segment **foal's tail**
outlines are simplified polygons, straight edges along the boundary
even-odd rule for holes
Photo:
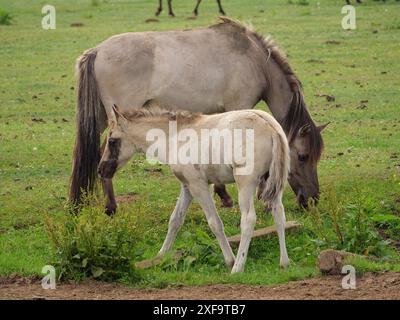
[[[272,140],[273,147],[272,162],[271,162],[265,187],[261,191],[260,189],[259,198],[264,202],[270,204],[274,202],[278,197],[282,195],[285,184],[287,180],[290,167],[290,160],[289,147],[287,139],[282,129],[280,127],[275,129],[276,133],[273,135]]]
[[[73,205],[78,205],[81,201],[82,192],[90,193],[94,189],[97,176],[97,167],[100,160],[100,118],[100,113],[105,111],[100,98],[97,83],[95,77],[94,64],[97,54],[97,49],[88,49],[77,61],[77,90],[76,127],[76,137],[73,156],[73,166],[71,179],[69,196],[70,200]]]

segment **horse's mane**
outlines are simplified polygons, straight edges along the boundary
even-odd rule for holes
[[[310,159],[315,162],[319,160],[323,149],[323,141],[320,133],[307,109],[302,92],[302,84],[289,64],[287,57],[279,48],[271,37],[266,38],[259,33],[243,25],[239,22],[226,17],[219,17],[220,21],[219,25],[225,25],[229,24],[232,27],[237,29],[237,32],[245,33],[262,51],[267,62],[271,57],[280,68],[284,74],[293,94],[292,102],[284,119],[281,124],[288,137],[289,142],[293,141],[299,131],[299,129],[305,125],[309,125],[310,129],[309,134],[310,138],[309,140]],[[268,71],[265,68],[265,73]]]

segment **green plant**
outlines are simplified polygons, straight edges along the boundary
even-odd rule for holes
[[[98,6],[99,5],[99,1],[97,0],[91,0],[91,5],[94,6]]]
[[[214,237],[211,236],[206,232],[200,229],[198,229],[192,232],[186,231],[182,234],[183,243],[178,245],[176,249],[182,252],[182,256],[178,261],[168,258],[164,259],[163,268],[172,268],[178,270],[186,271],[195,266],[199,267],[204,266],[210,267],[214,269],[218,269],[224,264],[221,251]]]
[[[112,218],[104,214],[103,206],[98,202],[85,203],[78,216],[66,212],[60,217],[46,215],[45,224],[47,232],[55,250],[56,260],[55,264],[58,269],[59,278],[79,280],[83,278],[94,278],[104,280],[114,280],[126,278],[134,281],[138,276],[133,267],[133,260],[139,255],[136,246],[139,234],[138,225],[138,217],[129,213],[121,206],[117,215]]]
[[[12,18],[11,14],[4,10],[0,9],[0,25],[11,25]]]
[[[349,251],[357,254],[382,256],[384,252],[387,242],[380,237],[371,218],[371,212],[375,209],[371,205],[372,201],[366,196],[360,194],[351,202],[345,202],[341,199],[338,199],[337,194],[332,190],[327,190],[324,198],[321,202],[318,207],[310,203],[310,207],[308,213],[308,220],[307,227],[312,231],[311,235],[312,241],[322,248],[331,248]]]

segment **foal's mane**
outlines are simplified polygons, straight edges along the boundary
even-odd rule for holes
[[[299,129],[306,125],[309,125],[309,137],[308,141],[311,161],[317,162],[320,158],[323,148],[323,141],[320,133],[307,109],[302,92],[302,84],[289,64],[287,57],[279,48],[271,36],[266,38],[257,32],[248,27],[244,26],[237,21],[231,19],[226,17],[220,17],[220,25],[228,24],[237,29],[237,32],[245,33],[249,38],[253,42],[257,44],[264,54],[266,61],[272,58],[284,74],[289,85],[293,95],[291,103],[285,118],[281,124],[288,137],[290,143],[293,141],[299,131]],[[264,68],[264,72],[266,73],[268,69]]]

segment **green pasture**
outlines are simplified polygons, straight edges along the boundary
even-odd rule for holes
[[[357,271],[400,270],[399,242],[400,236],[400,3],[389,0],[385,3],[368,0],[356,8],[357,30],[346,31],[341,28],[343,0],[304,1],[270,0],[227,0],[222,2],[227,13],[266,35],[272,35],[289,56],[289,61],[303,83],[306,102],[317,124],[331,122],[323,134],[326,147],[319,166],[319,174],[322,196],[318,209],[303,211],[297,208],[294,195],[288,186],[284,197],[287,219],[296,219],[305,225],[300,231],[287,232],[287,245],[292,264],[288,270],[279,270],[279,252],[277,239],[273,237],[252,241],[245,274],[231,276],[224,267],[222,255],[198,205],[193,204],[174,248],[184,250],[184,260],[178,263],[168,259],[160,266],[140,272],[140,280],[134,285],[159,287],[186,284],[226,283],[270,284],[319,275],[316,258],[320,250],[333,247],[371,256],[371,260],[354,260]],[[156,0],[97,0],[45,1],[1,0],[0,15],[11,15],[10,25],[0,23],[0,276],[40,274],[43,266],[58,261],[45,222],[47,218],[55,222],[65,220],[67,196],[75,131],[75,61],[82,52],[114,34],[135,31],[185,29],[212,24],[217,21],[217,8],[214,0],[203,1],[198,19],[189,19],[195,1],[174,0],[175,18],[169,18],[165,10],[156,22],[145,22],[155,16]],[[141,157],[136,157],[114,178],[116,193],[135,200],[122,204],[122,210],[138,218],[135,252],[129,259],[139,260],[155,256],[166,235],[169,217],[179,193],[179,185],[167,167],[150,165]],[[216,199],[228,235],[239,233],[240,213],[237,205],[232,209],[221,208],[220,201]],[[56,7],[57,30],[43,30],[41,9],[47,3]],[[257,203],[258,228],[273,224],[271,216]],[[235,185],[228,188],[236,200]],[[260,103],[259,108],[266,110],[266,106]],[[122,281],[133,283],[122,276]]]

